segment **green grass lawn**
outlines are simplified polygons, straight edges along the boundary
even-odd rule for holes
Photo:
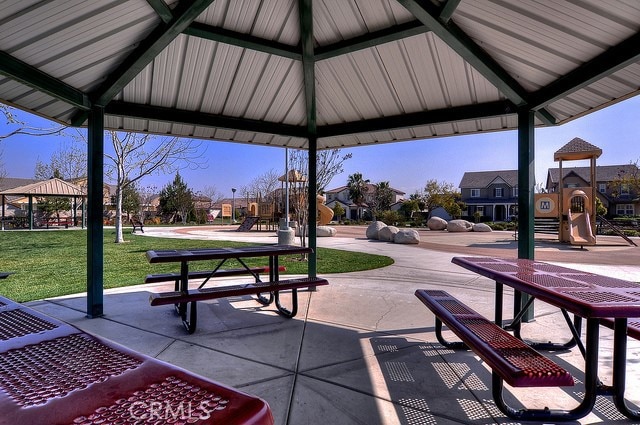
[[[8,278],[0,281],[0,294],[19,302],[23,302],[86,291],[86,231],[76,230],[57,230],[53,231],[0,231],[0,271],[16,272]],[[110,288],[141,284],[147,274],[174,271],[179,271],[179,264],[149,264],[144,253],[149,249],[180,249],[204,247],[231,247],[251,244],[226,241],[211,241],[159,238],[125,234],[126,243],[118,244],[113,243],[115,235],[113,229],[105,229],[104,240],[104,288]],[[378,268],[392,264],[393,260],[389,257],[330,249],[318,248],[318,274],[340,273]],[[300,260],[298,256],[280,257],[280,265],[285,265],[289,274],[306,274],[307,263]],[[266,265],[267,258],[248,259],[247,264],[251,266]],[[199,262],[193,264],[193,269],[211,269],[213,262]],[[224,267],[239,267],[229,261]]]

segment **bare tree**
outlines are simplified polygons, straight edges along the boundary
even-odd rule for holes
[[[169,174],[181,169],[189,167],[194,168],[205,167],[201,161],[203,150],[200,143],[178,138],[160,138],[146,134],[120,133],[109,130],[108,134],[113,146],[114,154],[104,153],[108,160],[105,165],[105,171],[116,183],[116,234],[115,243],[124,242],[122,227],[122,201],[123,189],[128,185],[133,184],[144,177],[157,173]]]
[[[224,197],[222,193],[218,190],[216,186],[212,185],[206,185],[201,192],[202,194],[210,199],[210,203],[209,208],[211,208],[216,204],[222,201]]]
[[[259,198],[263,200],[269,201],[273,200],[271,198],[274,192],[278,187],[279,183],[278,178],[279,178],[279,174],[276,170],[272,169],[258,176],[253,180],[251,185],[255,190]]]
[[[2,159],[3,155],[3,151],[1,149],[0,151],[0,183],[6,176],[6,170],[4,166],[4,163]]]
[[[289,169],[305,177],[302,181],[290,183],[290,191],[291,207],[293,208],[296,215],[300,230],[301,245],[305,246],[308,227],[308,181],[306,178],[308,175],[308,151],[304,150],[291,150],[289,153]],[[339,149],[325,150],[317,152],[316,184],[318,193],[323,193],[327,186],[335,176],[343,172],[343,163],[352,157],[352,153],[342,155],[340,148]]]
[[[19,134],[34,136],[48,136],[61,134],[67,127],[60,125],[52,125],[51,127],[45,128],[31,126],[17,117],[15,109],[1,103],[0,104],[0,112],[5,118],[6,122],[5,129],[6,133],[0,133],[0,140],[6,139]]]
[[[157,186],[151,185],[139,189],[138,192],[140,199],[140,203],[138,215],[140,220],[144,223],[145,219],[149,218],[151,206],[153,199],[157,197],[159,192]]]
[[[66,141],[60,145],[59,149],[52,153],[49,163],[45,163],[39,160],[36,163],[34,175],[36,179],[40,179],[44,180],[53,177],[56,173],[60,175],[62,179],[68,180],[76,178],[83,178],[87,176],[87,151],[86,144],[76,140],[72,141]]]

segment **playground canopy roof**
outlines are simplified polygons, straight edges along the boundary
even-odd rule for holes
[[[371,144],[517,128],[517,110],[536,110],[535,125],[552,125],[563,123],[637,94],[640,86],[640,3],[635,0],[532,1],[420,0],[150,0],[4,0],[0,9],[0,101],[68,125],[85,125],[91,107],[105,107],[105,127],[112,129],[308,149],[310,140],[317,140],[317,149]]]
[[[53,178],[51,179],[13,188],[2,191],[0,195],[38,196],[57,196],[80,197],[86,195],[81,187],[75,185],[57,178]]]

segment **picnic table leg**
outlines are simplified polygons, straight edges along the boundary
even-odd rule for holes
[[[599,392],[598,367],[599,333],[599,319],[587,319],[586,340],[585,376],[584,378],[585,394],[583,399],[579,405],[573,409],[569,410],[556,409],[552,410],[546,407],[542,409],[528,409],[524,408],[520,409],[509,406],[505,401],[503,395],[503,380],[494,372],[492,372],[492,394],[497,407],[508,417],[514,419],[523,421],[530,420],[571,421],[579,419],[585,416],[591,412],[595,404],[597,396]]]
[[[269,281],[272,282],[279,280],[279,276],[277,256],[269,256]],[[269,305],[274,302],[275,296],[273,292],[269,292],[269,298],[267,298],[260,293],[257,294],[257,301],[264,305]]]
[[[613,365],[613,381],[612,379],[613,395],[612,393],[614,403],[620,412],[629,418],[634,419],[640,419],[640,411],[630,409],[624,396],[626,383],[626,363],[627,341],[627,318],[616,318],[614,324],[614,342]]]
[[[435,329],[436,337],[439,343],[447,348],[452,349],[466,349],[467,347],[465,343],[461,341],[456,341],[452,342],[448,341],[443,337],[442,332],[443,323],[437,316],[435,319]]]

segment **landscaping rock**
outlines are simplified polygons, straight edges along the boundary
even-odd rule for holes
[[[399,230],[397,227],[393,226],[386,226],[379,230],[378,234],[378,238],[379,240],[389,242],[393,242],[394,240],[395,235],[397,234]]]
[[[447,227],[447,231],[452,232],[467,232],[472,230],[473,226],[473,224],[468,221],[464,220],[452,220],[448,222]]]
[[[488,225],[484,223],[476,223],[475,225],[474,223],[472,230],[475,232],[492,232],[492,228]]]
[[[373,239],[377,240],[379,238],[378,236],[379,230],[387,226],[386,224],[381,221],[374,221],[367,227],[366,232],[366,237],[369,239]]]
[[[399,244],[417,244],[420,242],[420,238],[419,234],[416,230],[412,229],[401,229],[394,235],[394,243]]]
[[[431,230],[437,231],[440,230],[446,230],[447,228],[447,221],[442,218],[438,217],[432,217],[428,220],[427,225],[427,227]]]
[[[316,236],[319,237],[332,237],[336,235],[337,231],[334,227],[326,226],[317,226],[316,231]]]

